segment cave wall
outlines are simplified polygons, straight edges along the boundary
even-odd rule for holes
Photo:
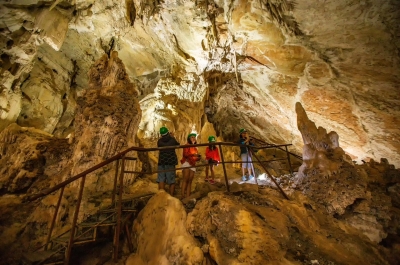
[[[293,150],[300,153],[303,141],[296,127],[294,104],[300,101],[311,118],[329,131],[336,131],[341,137],[341,147],[355,160],[388,158],[389,162],[399,166],[399,78],[399,1],[347,1],[310,3],[304,0],[256,1],[176,1],[130,0],[117,2],[109,0],[95,1],[24,1],[12,0],[1,4],[0,44],[1,54],[0,130],[14,121],[23,126],[31,126],[63,138],[73,132],[73,118],[77,99],[88,86],[88,71],[91,64],[105,53],[115,50],[125,65],[129,79],[137,85],[142,109],[150,114],[143,115],[141,126],[149,136],[139,135],[145,145],[150,145],[160,125],[171,119],[181,138],[189,131],[175,126],[180,123],[183,128],[200,127],[207,107],[207,116],[217,129],[217,134],[227,140],[236,139],[238,128],[247,127],[253,135],[273,143],[293,143]],[[172,96],[178,98],[177,104],[191,110],[190,120],[181,115],[154,116],[152,110],[169,107]],[[191,75],[192,86],[199,89],[200,98],[184,97],[190,104],[178,101],[190,88],[180,81]],[[148,101],[157,97],[158,107]],[[160,94],[160,90],[170,91]]]

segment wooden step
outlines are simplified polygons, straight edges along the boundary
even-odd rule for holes
[[[101,209],[97,212],[98,214],[107,213],[111,213],[116,212],[116,209],[114,208],[109,208],[107,209]]]
[[[60,252],[52,250],[46,250],[46,251],[26,252],[23,253],[23,260],[29,263],[30,264],[43,264],[43,261],[50,260],[52,260],[45,264],[61,264],[64,258],[64,252]]]
[[[103,209],[98,211],[98,214],[115,213],[117,212],[117,208],[111,208],[109,209]],[[135,212],[137,211],[135,207],[122,207],[122,211],[125,212]]]
[[[60,237],[52,239],[53,244],[66,245],[68,244],[69,240],[69,236],[67,237],[68,236],[64,236]]]
[[[98,222],[83,222],[77,225],[80,227],[87,228],[87,227],[91,227],[108,226],[112,226],[116,224],[116,222],[112,220],[108,220],[101,222],[102,221]]]
[[[123,207],[122,210],[124,212],[136,212],[137,211],[136,207]]]
[[[76,236],[76,238],[74,238],[74,244],[81,244],[89,242],[92,242],[96,240],[91,236],[87,236],[83,237]],[[69,234],[68,236],[64,236],[52,239],[52,242],[61,245],[67,245],[69,241]]]

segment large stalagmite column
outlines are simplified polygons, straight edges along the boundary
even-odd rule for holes
[[[328,133],[323,127],[316,127],[315,123],[310,120],[301,104],[298,102],[296,103],[297,123],[298,128],[301,133],[304,142],[303,153],[303,164],[299,169],[299,175],[300,179],[313,175],[317,175],[323,177],[338,173],[341,166],[344,160],[351,163],[351,159],[347,156],[341,147],[339,147],[339,137],[337,133],[333,131]]]
[[[93,65],[89,73],[89,87],[77,101],[78,106],[75,118],[75,134],[74,153],[73,160],[74,164],[72,174],[74,175],[124,150],[129,146],[133,145],[139,122],[141,118],[141,112],[137,97],[137,92],[127,75],[123,63],[118,57],[118,52],[112,52],[109,59],[105,54]]]

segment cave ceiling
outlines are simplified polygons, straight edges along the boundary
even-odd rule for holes
[[[15,122],[19,125],[43,130],[58,137],[65,137],[74,131],[74,117],[78,98],[88,86],[88,72],[93,63],[105,53],[117,52],[137,90],[142,110],[142,118],[137,135],[147,146],[152,144],[160,126],[165,125],[177,132],[182,141],[190,129],[200,131],[206,120],[213,124],[217,134],[226,140],[235,140],[240,127],[248,128],[254,136],[273,143],[292,143],[295,150],[301,153],[302,139],[296,123],[295,103],[300,102],[316,125],[338,133],[341,147],[355,160],[388,158],[391,163],[400,166],[400,67],[399,51],[400,47],[400,2],[396,0],[352,0],[348,1],[226,0],[127,0],[123,1],[105,0],[7,0],[0,2],[0,45],[1,51],[0,130]]]

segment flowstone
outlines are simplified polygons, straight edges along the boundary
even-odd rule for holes
[[[372,161],[361,166],[353,164],[351,160],[339,145],[339,136],[334,132],[327,133],[324,128],[315,126],[314,122],[308,119],[307,115],[300,103],[296,103],[296,107],[298,127],[302,135],[304,143],[303,154],[303,162],[296,177],[297,188],[310,198],[324,207],[327,212],[336,218],[343,220],[348,224],[358,229],[372,241],[377,243],[391,235],[396,235],[395,229],[399,227],[399,218],[398,197],[395,191],[400,183],[400,171],[396,169],[383,158],[380,164]]]

